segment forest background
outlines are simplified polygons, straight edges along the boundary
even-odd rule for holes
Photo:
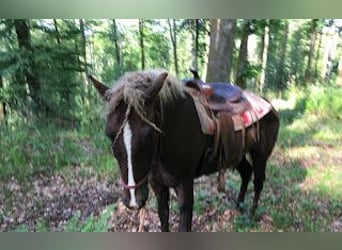
[[[103,19],[0,19],[0,28],[0,219],[1,230],[44,231],[83,231],[134,230],[134,215],[118,222],[122,208],[117,205],[118,171],[110,151],[110,146],[104,135],[105,113],[101,100],[87,79],[86,74],[94,74],[104,82],[115,82],[124,72],[152,68],[165,68],[180,79],[191,78],[190,68],[197,69],[203,79],[209,82],[216,81],[231,82],[269,98],[280,112],[282,121],[280,136],[267,173],[268,184],[259,213],[260,221],[250,222],[244,214],[239,214],[235,211],[232,199],[238,190],[239,181],[235,173],[231,173],[227,180],[228,194],[222,197],[212,188],[214,179],[206,178],[197,185],[194,223],[197,230],[220,231],[342,231],[341,203],[342,197],[342,157],[342,130],[340,125],[342,106],[342,46],[341,39],[342,21],[334,19],[162,19]],[[150,203],[152,210],[149,225],[151,231],[158,222],[153,213],[155,202],[152,197]],[[209,215],[215,218],[213,222],[208,223],[207,219]]]

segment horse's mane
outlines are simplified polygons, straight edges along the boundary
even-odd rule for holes
[[[127,72],[117,80],[113,87],[108,90],[105,95],[105,99],[109,100],[108,105],[108,111],[109,113],[113,112],[122,100],[127,104],[134,108],[141,116],[145,116],[144,105],[145,100],[143,93],[142,88],[147,88],[153,84],[155,79],[162,73],[168,71],[160,69],[155,69],[151,70],[137,71]],[[169,73],[157,97],[160,101],[163,106],[169,103],[175,98],[184,98],[184,88],[182,82],[178,80]]]

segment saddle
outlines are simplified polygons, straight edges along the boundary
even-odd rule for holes
[[[200,80],[197,76],[197,71],[194,79],[184,81],[185,86],[199,91],[200,95],[202,98],[202,104],[206,106],[211,110],[215,112],[227,112],[233,114],[239,114],[251,108],[250,107],[249,103],[243,94],[243,90],[239,87],[228,83],[205,83]]]
[[[210,128],[208,132],[214,135],[213,147],[208,150],[208,162],[217,161],[215,165],[217,165],[219,173],[218,178],[218,191],[224,191],[225,187],[225,183],[224,174],[226,169],[236,167],[242,158],[245,152],[245,128],[242,114],[248,110],[252,110],[249,102],[245,96],[243,91],[240,87],[225,83],[205,83],[201,81],[196,71],[192,71],[195,78],[183,81],[189,94],[192,96],[201,121],[201,125]],[[237,130],[241,131],[237,139]],[[207,119],[202,117],[210,117]]]

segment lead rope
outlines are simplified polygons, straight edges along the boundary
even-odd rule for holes
[[[144,232],[144,227],[143,229],[145,218],[146,212],[145,208],[141,208],[139,212],[139,219],[140,223],[139,225],[138,232]]]
[[[144,207],[139,210],[139,225],[138,232],[144,232],[144,224],[146,216],[146,212],[147,212],[145,207]],[[155,157],[154,158],[159,162],[161,147],[161,138],[160,138],[163,133],[160,129],[155,129],[159,132],[158,139],[158,146]],[[161,106],[159,102],[158,108],[159,106],[160,113],[155,112],[157,116],[155,120],[156,120],[156,124],[157,123],[155,127],[158,128],[157,126],[161,126],[161,121],[163,114],[162,104]],[[153,164],[159,164],[155,162],[154,162]]]

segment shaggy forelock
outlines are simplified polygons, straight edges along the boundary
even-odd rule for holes
[[[150,87],[161,73],[168,72],[165,70],[158,69],[156,70],[152,70],[138,71],[128,72],[121,76],[112,88],[111,88],[105,93],[105,97],[108,101],[108,113],[113,112],[122,100],[127,104],[134,108],[140,115],[144,115],[144,93],[142,89],[146,89]],[[173,98],[184,98],[184,91],[183,84],[174,77],[172,75],[168,74],[167,78],[166,78],[162,88],[159,93],[158,97],[162,105],[166,105],[167,103],[172,101]]]

